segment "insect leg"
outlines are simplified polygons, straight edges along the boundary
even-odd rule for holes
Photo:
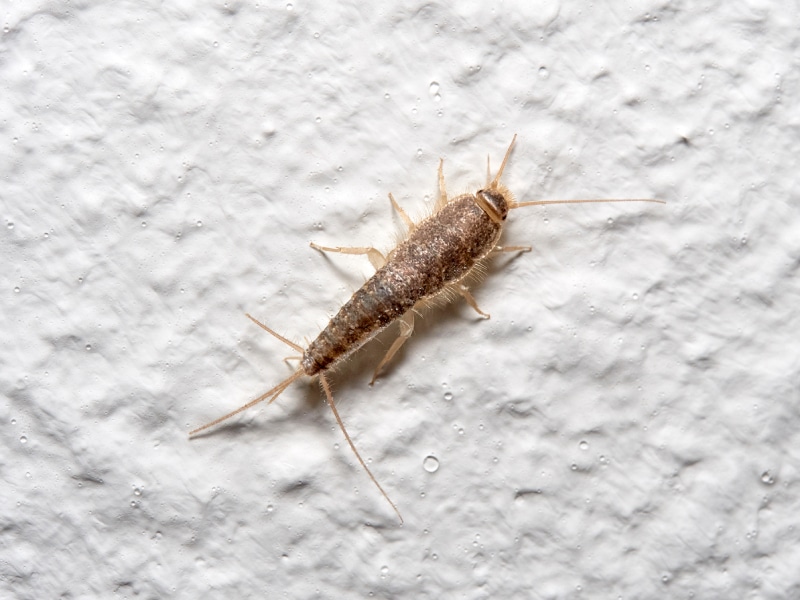
[[[400,217],[406,226],[409,234],[413,232],[416,228],[416,224],[412,221],[404,210],[396,201],[392,194],[390,192],[388,195],[393,207]]]
[[[330,407],[338,424],[344,435],[351,449],[360,463],[365,470],[372,481],[391,506],[400,519],[402,525],[403,519],[398,509],[378,482],[355,447],[335,406],[331,390],[327,380],[323,372],[319,373],[320,382]]]
[[[528,252],[532,250],[532,246],[501,246],[497,245],[489,254],[501,253],[518,252]]]
[[[458,294],[462,296],[471,307],[478,313],[486,319],[490,319],[490,314],[483,312],[478,306],[474,298],[469,291],[467,287],[462,284],[458,284],[452,287]]]
[[[325,252],[334,252],[346,254],[361,255],[366,254],[372,265],[377,270],[384,266],[386,262],[386,259],[382,253],[373,247],[331,247],[321,246],[311,242],[310,245],[314,249]]]
[[[438,170],[438,174],[439,196],[436,203],[436,210],[438,210],[445,206],[448,202],[448,199],[443,172],[443,159],[440,159]]]
[[[411,336],[414,330],[414,315],[412,311],[409,311],[398,319],[400,330],[399,336],[395,340],[375,370],[370,385],[374,384],[375,381],[385,365],[391,360],[396,353]]]

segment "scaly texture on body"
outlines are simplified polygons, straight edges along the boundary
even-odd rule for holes
[[[373,275],[342,307],[325,328],[304,352],[302,366],[305,373],[311,376],[344,358],[362,345],[378,332],[411,309],[420,301],[436,295],[468,274],[475,264],[493,249],[501,233],[501,225],[490,218],[484,210],[478,206],[474,195],[467,194],[455,198],[434,214],[422,221],[405,241],[400,244],[390,256],[388,262]]]

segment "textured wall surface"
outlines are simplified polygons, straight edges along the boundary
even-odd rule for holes
[[[800,598],[800,300],[797,169],[800,148],[798,13],[768,9],[763,2],[408,2],[193,2],[14,1],[0,7],[0,180],[2,284],[0,371],[0,596],[7,598]],[[472,190],[484,182],[487,153],[497,165],[515,132],[520,136],[504,178],[519,199],[655,197],[669,203],[534,207],[512,212],[505,241],[533,245],[532,253],[497,258],[473,294],[492,319],[484,322],[462,301],[424,315],[413,338],[372,388],[367,383],[393,332],[376,339],[333,377],[338,406],[356,443],[406,519],[403,526],[356,462],[314,382],[294,384],[276,403],[241,414],[209,435],[189,441],[187,431],[244,403],[288,376],[287,348],[244,318],[247,311],[299,343],[312,338],[372,270],[365,257],[318,254],[307,242],[391,248],[403,226],[385,197],[390,190],[414,217],[426,214],[435,199],[438,158],[442,157],[450,192]]]

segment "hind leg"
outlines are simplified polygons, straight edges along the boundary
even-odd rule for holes
[[[452,288],[460,295],[461,295],[470,306],[472,308],[479,314],[486,319],[490,319],[490,314],[483,312],[478,306],[476,301],[469,291],[467,287],[461,284],[456,285]]]
[[[398,319],[400,329],[400,333],[376,368],[371,381],[369,385],[373,384],[384,367],[393,357],[402,346],[411,336],[414,330],[414,315],[413,311],[409,311]]]

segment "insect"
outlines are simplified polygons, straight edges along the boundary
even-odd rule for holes
[[[572,200],[544,200],[519,202],[500,180],[516,140],[515,134],[493,179],[487,160],[487,185],[474,193],[448,198],[443,173],[443,159],[438,164],[439,197],[432,214],[418,223],[412,221],[390,193],[390,202],[408,230],[407,237],[386,255],[371,247],[326,247],[311,243],[311,247],[323,252],[366,255],[377,272],[347,301],[319,335],[305,348],[289,340],[248,314],[251,321],[299,353],[300,364],[293,374],[255,399],[227,414],[191,431],[189,435],[194,436],[264,401],[271,403],[293,383],[304,376],[317,377],[334,417],[353,453],[373,483],[403,522],[400,512],[367,466],[354,444],[335,405],[328,378],[328,373],[381,331],[396,321],[399,325],[399,334],[375,369],[372,382],[413,333],[416,310],[440,296],[449,301],[460,295],[472,309],[485,318],[490,316],[479,308],[464,281],[470,275],[481,269],[488,258],[495,253],[530,251],[530,246],[498,246],[508,212],[522,207],[555,204],[618,202],[664,202],[650,199]]]

